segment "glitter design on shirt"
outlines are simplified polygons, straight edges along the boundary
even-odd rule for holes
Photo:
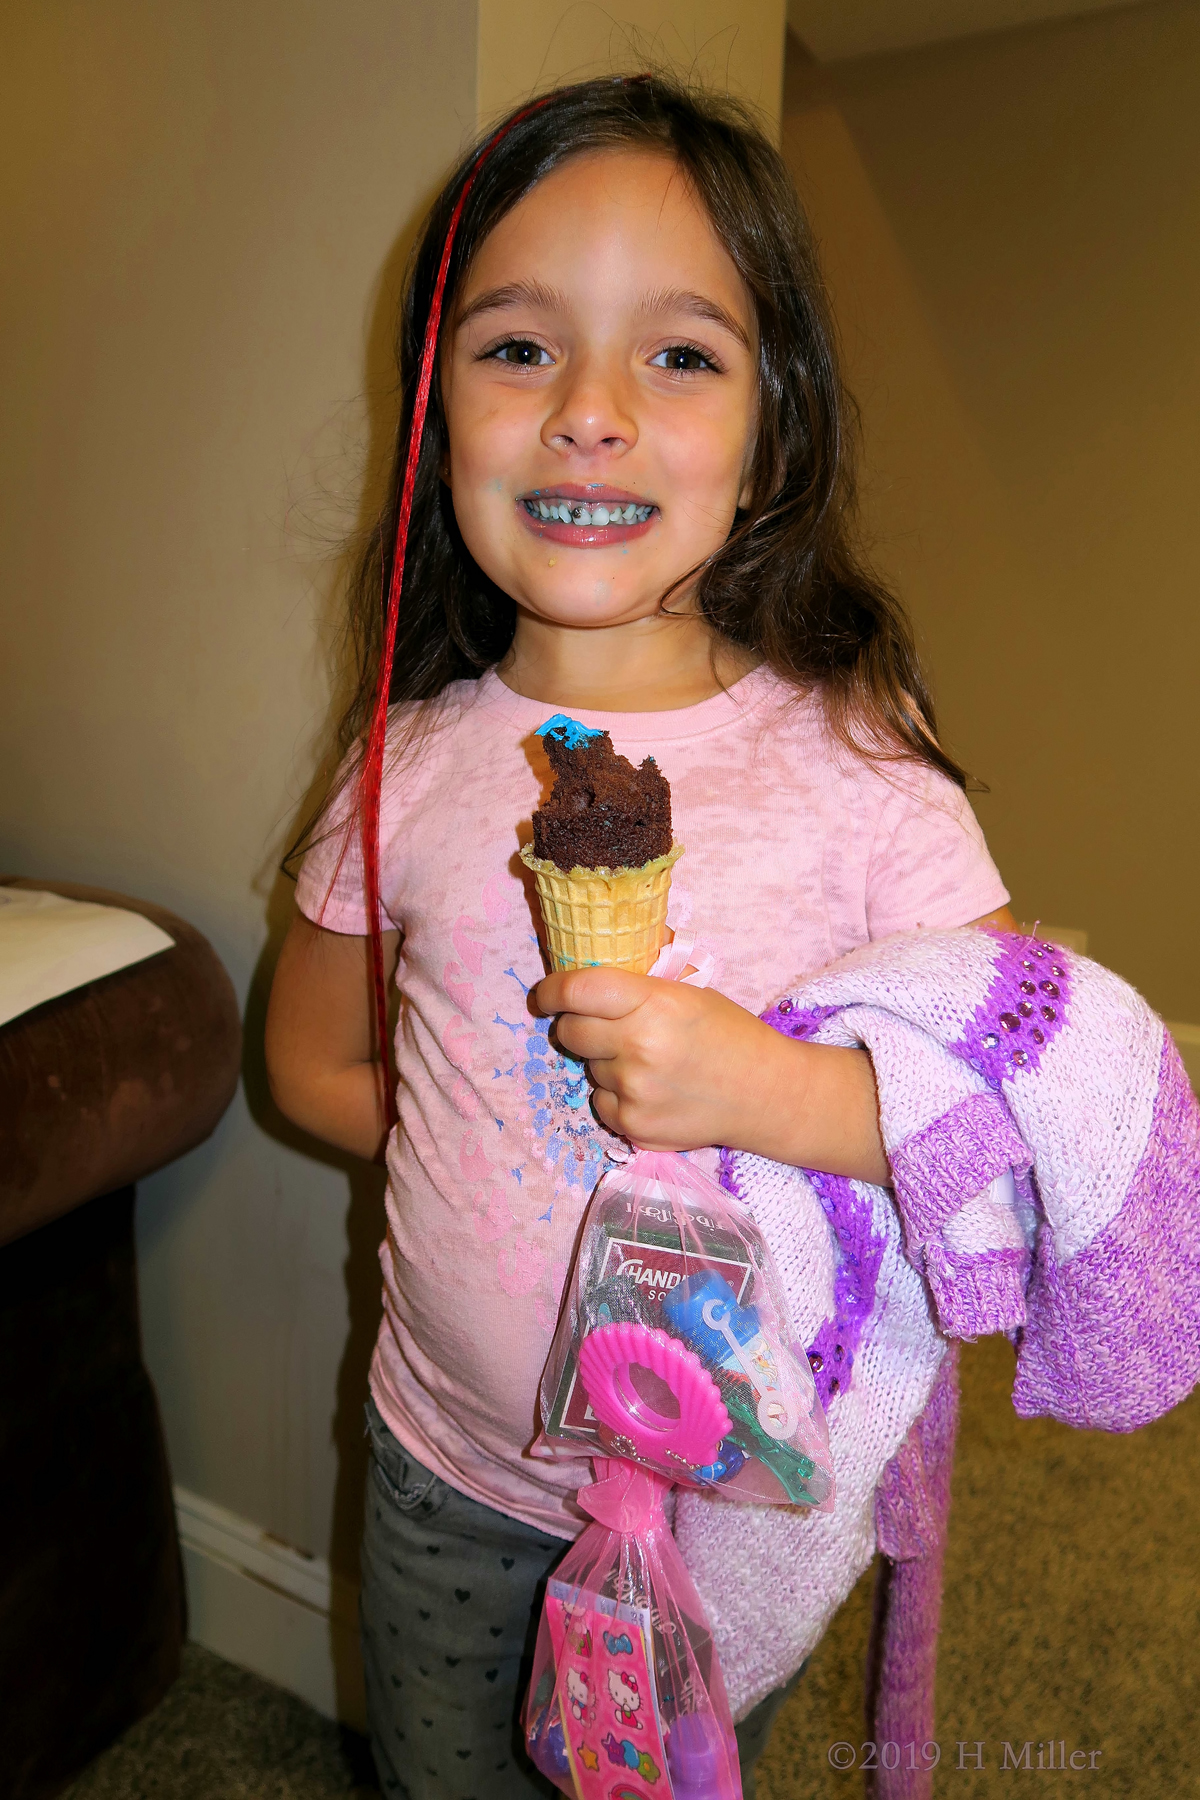
[[[524,1089],[521,1119],[528,1132],[533,1153],[556,1174],[556,1185],[589,1195],[610,1162],[609,1136],[592,1115],[586,1066],[582,1062],[563,1056],[549,1041],[550,1019],[536,1019],[528,1023],[522,1076]]]

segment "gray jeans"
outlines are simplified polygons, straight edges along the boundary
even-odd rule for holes
[[[404,1451],[369,1401],[366,1414],[372,1452],[362,1556],[363,1576],[361,1615],[368,1716],[378,1776],[385,1795],[411,1800],[520,1800],[557,1793],[525,1757],[519,1715],[532,1658],[545,1580],[568,1545],[459,1493]],[[745,1800],[754,1798],[753,1764],[765,1746],[776,1714],[802,1672],[760,1704],[737,1729]]]

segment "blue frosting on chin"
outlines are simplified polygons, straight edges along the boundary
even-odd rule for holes
[[[585,727],[579,722],[562,713],[558,713],[546,721],[537,731],[536,735],[543,737],[552,732],[571,749],[579,748],[590,740],[603,735],[601,729]]]

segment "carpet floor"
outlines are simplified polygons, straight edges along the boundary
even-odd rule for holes
[[[349,1796],[379,1800],[369,1748],[363,1739],[319,1715],[304,1702],[197,1645],[185,1645],[181,1675],[159,1706],[96,1759],[66,1791],[60,1800],[336,1800]]]
[[[1058,1792],[1082,1783],[1088,1795],[1153,1800],[1200,1797],[1200,1390],[1163,1419],[1131,1435],[1080,1432],[1048,1420],[1020,1420],[1011,1406],[1014,1355],[1006,1340],[994,1337],[963,1348],[963,1412],[956,1458],[938,1675],[936,1796],[956,1800],[1006,1794],[1024,1768],[1004,1768],[1006,1740],[1018,1762],[1028,1741],[1031,1777]],[[827,1800],[861,1794],[861,1777],[830,1767],[830,1747],[852,1745],[859,1764],[863,1756],[862,1681],[871,1610],[872,1578],[867,1575],[840,1611],[776,1730],[759,1770],[758,1800]],[[1071,1770],[1071,1754],[1100,1751]]]
[[[1002,1338],[964,1349],[963,1410],[956,1467],[939,1668],[936,1795],[951,1800],[1007,1794],[1028,1750],[1030,1777],[1064,1786],[1082,1783],[1093,1796],[1200,1799],[1200,1587],[1195,1560],[1200,1537],[1200,1392],[1160,1422],[1128,1437],[1076,1432],[1048,1421],[1019,1421],[1010,1406],[1013,1354]],[[367,1747],[280,1690],[190,1645],[182,1677],[156,1711],[133,1728],[71,1786],[63,1800],[328,1800],[373,1792]],[[862,1680],[871,1602],[869,1574],[841,1610],[777,1726],[759,1771],[757,1800],[847,1800],[862,1793]]]

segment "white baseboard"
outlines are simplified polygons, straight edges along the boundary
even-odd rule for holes
[[[255,1525],[201,1497],[176,1486],[175,1502],[186,1577],[191,1639],[304,1699],[321,1713],[365,1731],[365,1708],[358,1630],[356,1585],[331,1571],[327,1561],[298,1552]]]

